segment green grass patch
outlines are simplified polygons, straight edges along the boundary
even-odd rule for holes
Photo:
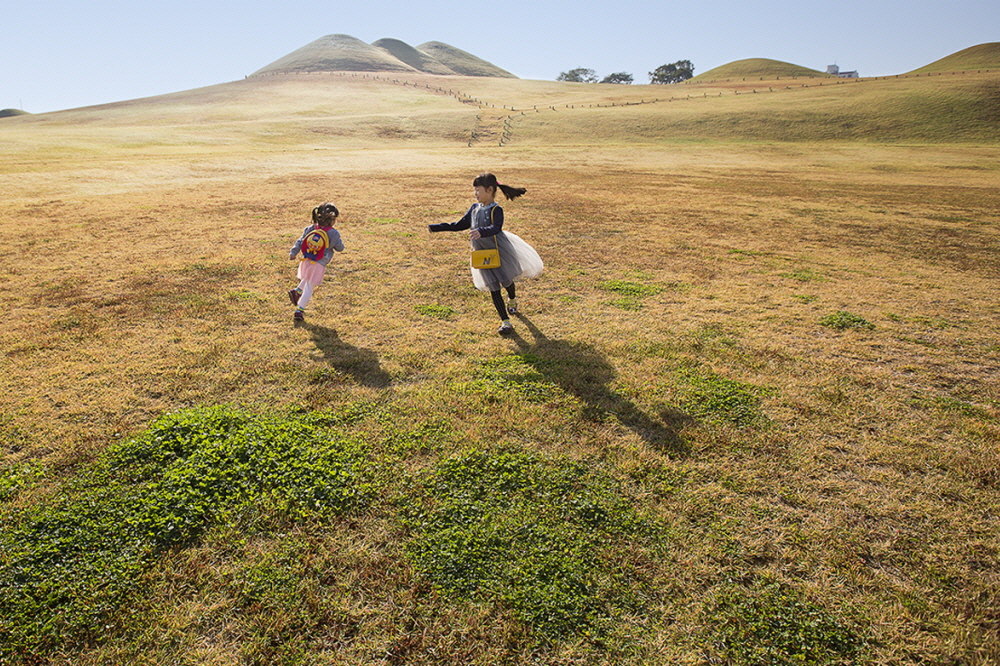
[[[727,423],[739,426],[754,426],[766,424],[768,420],[762,412],[760,406],[762,396],[772,393],[770,389],[726,378],[708,370],[694,369],[683,371],[680,376],[683,383],[682,393],[682,406],[691,416],[718,423]]]
[[[411,507],[406,521],[413,533],[406,550],[416,569],[447,594],[499,604],[543,638],[596,636],[611,630],[642,602],[636,582],[642,575],[614,555],[628,538],[632,550],[650,528],[624,494],[619,482],[578,462],[545,459],[539,454],[515,450],[495,451],[470,450],[444,459],[421,479],[421,495]]]
[[[637,282],[625,280],[606,280],[599,283],[598,288],[621,296],[607,303],[612,306],[629,311],[637,311],[643,308],[642,299],[663,292],[663,287],[655,285],[649,285]]]
[[[709,646],[721,662],[738,666],[781,666],[834,664],[843,665],[864,663],[867,641],[860,629],[827,610],[807,600],[797,591],[779,583],[767,583],[748,587],[738,584],[729,584],[718,593],[712,606],[707,610],[704,624],[710,628]]]
[[[0,502],[8,501],[24,490],[31,490],[45,474],[45,467],[39,461],[30,460],[14,464],[0,469]]]
[[[949,396],[938,396],[931,399],[932,404],[943,412],[954,413],[984,421],[998,421],[995,410],[999,405],[994,404],[994,412],[988,408]]]
[[[629,296],[608,301],[607,304],[620,309],[628,311],[640,311],[643,307],[643,302],[638,297],[627,297]]]
[[[706,343],[710,343],[727,348],[732,348],[736,346],[738,342],[733,332],[726,330],[725,327],[718,323],[711,322],[700,326],[690,334],[697,348],[702,348]]]
[[[658,294],[663,291],[663,287],[652,285],[648,285],[636,282],[623,280],[605,280],[598,284],[600,289],[627,296],[640,297],[644,297]]]
[[[228,521],[252,521],[259,517],[295,522],[341,515],[364,507],[373,493],[363,444],[336,434],[337,415],[261,416],[226,407],[184,410],[160,418],[144,433],[113,448],[45,502],[14,513],[0,532],[0,637],[0,657],[48,653],[64,643],[86,638],[120,607],[163,550],[192,541],[211,525]],[[12,474],[7,476],[7,487],[16,487]]]
[[[819,320],[820,325],[838,330],[857,329],[873,330],[876,326],[859,315],[856,315],[846,311],[841,310],[823,317]]]
[[[414,308],[419,314],[435,318],[445,319],[454,315],[457,311],[450,307],[438,304],[419,304]]]

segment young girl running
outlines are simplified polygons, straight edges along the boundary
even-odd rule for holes
[[[528,278],[538,276],[543,271],[543,263],[539,255],[529,244],[513,233],[502,230],[504,219],[503,209],[495,201],[498,188],[509,201],[526,193],[525,188],[516,188],[498,183],[494,174],[484,173],[474,179],[473,184],[476,201],[458,222],[428,225],[431,232],[470,230],[469,236],[473,250],[498,249],[500,258],[500,266],[496,268],[471,269],[474,286],[478,289],[490,292],[493,303],[502,322],[498,334],[507,335],[514,331],[507,313],[518,314],[515,280],[524,277]],[[505,289],[509,299],[506,306],[500,289]]]
[[[300,280],[299,285],[288,292],[289,298],[296,309],[292,318],[296,321],[304,321],[305,308],[315,289],[323,280],[327,265],[332,258],[334,251],[344,252],[344,245],[338,231],[333,228],[339,215],[338,209],[331,203],[327,202],[313,209],[312,214],[313,224],[305,228],[302,235],[290,250],[289,256],[293,261],[301,250],[303,257],[299,263],[297,275]]]

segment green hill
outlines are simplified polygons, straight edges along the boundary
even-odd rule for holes
[[[977,70],[1000,69],[1000,41],[973,46],[945,57],[908,73],[913,74],[953,72]]]
[[[0,118],[11,117],[20,115],[24,115],[28,113],[22,110],[10,108],[0,110]]]
[[[836,78],[831,75],[822,72],[786,62],[763,58],[752,58],[735,61],[709,70],[692,78],[691,81],[700,82],[747,78],[772,79],[788,77],[817,77]]]

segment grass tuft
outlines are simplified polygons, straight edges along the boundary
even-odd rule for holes
[[[827,610],[810,602],[794,589],[778,583],[757,584],[749,587],[731,582],[717,594],[714,604],[706,613],[706,625],[711,626],[709,648],[722,660],[735,666],[779,666],[864,663],[867,640],[858,628]]]
[[[603,281],[598,285],[600,289],[621,295],[621,297],[608,303],[613,306],[628,311],[637,311],[644,307],[641,299],[661,293],[663,288],[656,285],[648,285],[632,281],[614,279]]]
[[[693,416],[720,423],[728,423],[739,426],[752,426],[765,424],[769,422],[760,409],[761,396],[769,394],[769,390],[755,385],[725,378],[711,371],[696,369],[683,371],[680,376],[684,384],[682,404],[687,412]]]
[[[444,319],[449,318],[457,313],[457,311],[450,307],[438,304],[419,304],[414,308],[419,314],[435,318]]]
[[[853,314],[846,311],[838,311],[821,318],[819,323],[823,326],[839,330],[856,329],[862,329],[871,330],[875,328],[875,325],[859,315]]]

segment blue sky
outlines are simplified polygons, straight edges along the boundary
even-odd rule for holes
[[[487,60],[523,78],[553,80],[559,73],[579,66],[594,69],[600,77],[615,72],[630,72],[637,83],[648,83],[648,73],[660,65],[687,58],[694,63],[696,74],[735,60],[754,57],[771,58],[821,70],[831,63],[868,77],[903,73],[976,44],[1000,41],[1000,0],[850,0],[822,2],[811,0],[615,0],[497,0],[493,2],[442,0],[0,0],[0,108],[18,108],[39,113],[176,92],[239,79],[321,36],[341,32],[370,43],[388,36],[415,46],[428,41],[443,41]]]

